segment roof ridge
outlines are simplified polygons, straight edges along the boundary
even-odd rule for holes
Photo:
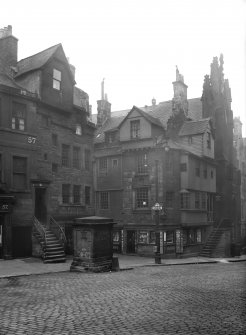
[[[17,62],[17,64],[22,61],[27,60],[25,59],[31,58],[38,55],[51,49],[62,45],[63,44],[59,43],[57,44],[52,46],[37,53],[22,59]]]

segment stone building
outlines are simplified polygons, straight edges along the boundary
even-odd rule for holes
[[[239,117],[235,117],[234,120],[234,147],[236,151],[236,161],[235,163],[238,169],[240,170],[241,174],[241,233],[242,243],[246,244],[246,189],[246,138],[242,138],[242,122],[241,122]]]
[[[160,237],[160,251],[162,257],[173,257],[183,255],[197,255],[202,249],[203,245],[213,228],[214,220],[213,209],[216,190],[216,167],[214,161],[214,130],[210,118],[201,119],[202,111],[202,105],[200,99],[187,99],[187,86],[177,68],[175,82],[173,82],[174,96],[171,101],[163,102],[157,105],[154,98],[151,105],[140,108],[133,106],[132,110],[113,113],[111,112],[109,103],[102,104],[106,101],[104,93],[98,103],[99,126],[95,138],[95,163],[94,167],[96,210],[97,215],[113,217],[117,224],[114,228],[114,247],[117,252],[153,255],[153,249],[156,243],[156,229]],[[159,217],[160,221],[157,228],[152,209],[156,202],[163,206]]]
[[[1,203],[0,214],[0,255],[5,258],[31,256],[37,248],[35,239],[32,235],[34,226],[34,217],[45,227],[52,227],[51,223],[57,227],[65,229],[67,237],[67,251],[71,253],[71,224],[73,218],[93,214],[93,194],[92,157],[94,125],[88,120],[89,112],[89,95],[75,86],[75,68],[68,62],[61,44],[58,44],[22,60],[17,61],[17,45],[18,41],[12,34],[12,26],[0,29],[0,199]]]

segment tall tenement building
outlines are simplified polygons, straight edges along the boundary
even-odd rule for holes
[[[102,98],[98,101],[97,128],[95,136],[95,203],[97,215],[113,217],[117,223],[114,228],[114,245],[115,251],[126,253],[135,253],[143,255],[152,255],[156,244],[160,244],[161,257],[179,257],[195,255],[214,256],[230,255],[232,243],[237,243],[240,238],[238,215],[238,202],[240,195],[240,175],[233,163],[233,119],[230,105],[231,99],[228,81],[223,79],[223,57],[219,67],[217,58],[215,58],[211,67],[211,77],[206,75],[202,98],[187,99],[187,87],[182,76],[176,68],[176,79],[173,83],[174,95],[172,100],[156,104],[156,100],[152,99],[152,105],[139,108],[135,106],[130,110],[111,112],[111,104],[107,101],[102,85]],[[157,226],[153,208],[157,202],[162,206]]]
[[[0,29],[0,207],[0,257],[7,258],[27,256],[41,252],[38,243],[38,233],[44,233],[43,227],[49,228],[60,234],[66,232],[67,244],[67,251],[71,252],[72,245],[71,224],[73,218],[93,214],[93,185],[92,162],[94,125],[89,121],[89,95],[75,86],[75,68],[68,61],[60,43],[29,57],[18,61],[17,48],[18,40],[12,34],[12,26]],[[52,233],[47,230],[46,234]]]

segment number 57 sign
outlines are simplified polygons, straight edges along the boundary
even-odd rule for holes
[[[27,140],[29,144],[35,144],[36,142],[36,137],[32,137],[31,136],[27,137]]]

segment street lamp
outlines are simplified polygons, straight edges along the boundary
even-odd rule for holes
[[[153,212],[154,210],[155,224],[155,236],[156,242],[155,259],[155,264],[161,264],[160,246],[160,234],[159,227],[160,211],[162,210],[162,206],[157,202],[152,208]]]

